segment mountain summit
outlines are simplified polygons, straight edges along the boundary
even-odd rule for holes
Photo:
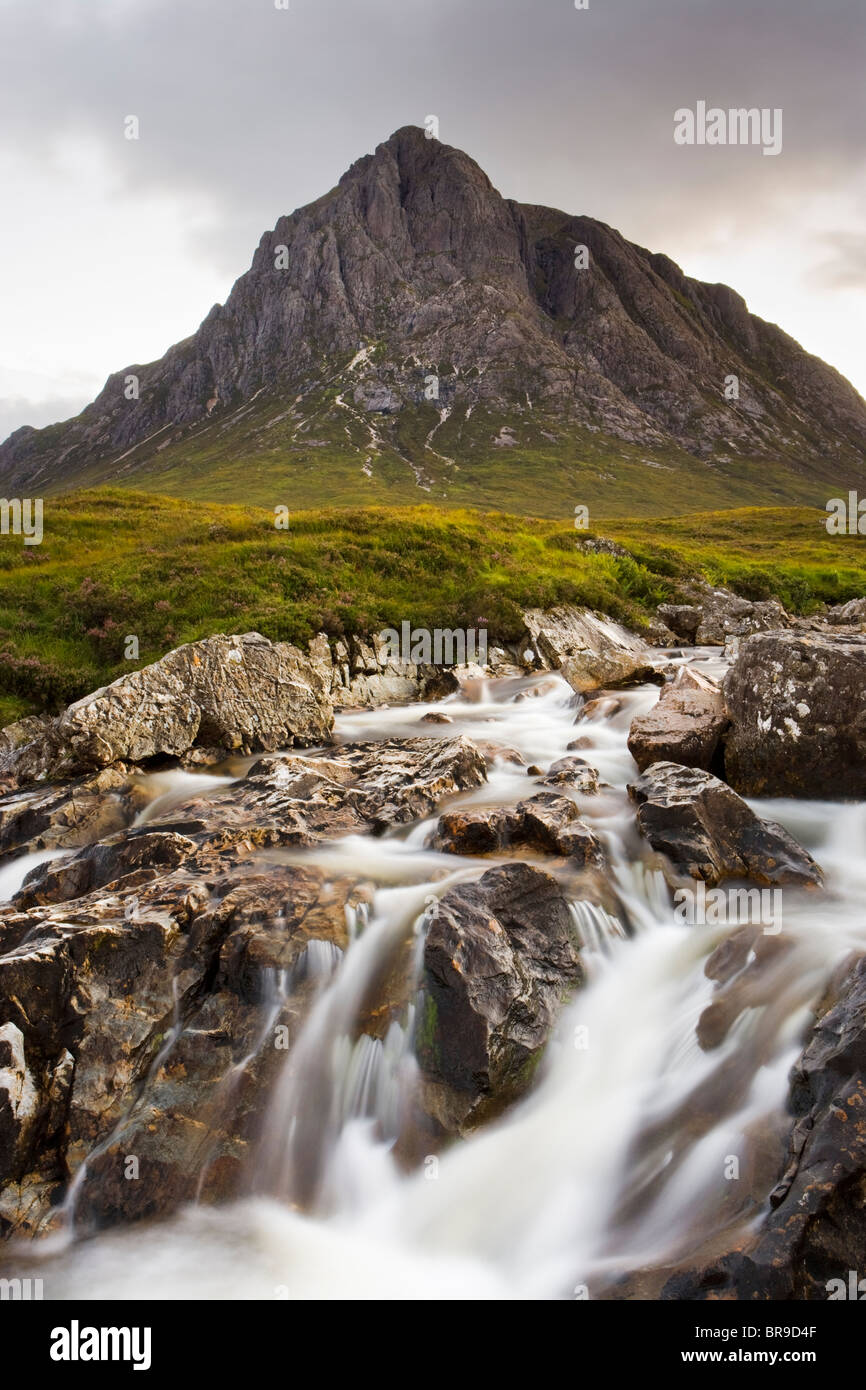
[[[690,279],[666,256],[648,252],[597,220],[504,199],[468,155],[407,126],[353,165],[329,194],[281,219],[261,240],[250,267],[194,334],[149,365],[132,365],[111,376],[97,399],[73,420],[41,430],[23,426],[0,447],[0,491],[23,496],[101,481],[220,500],[238,496],[264,504],[432,500],[559,512],[572,500],[612,510],[665,510],[748,501],[824,502],[829,493],[866,478],[866,404],[843,377],[781,331],[751,314],[734,290]]]

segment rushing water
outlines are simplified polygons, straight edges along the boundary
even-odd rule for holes
[[[375,840],[355,835],[300,855],[335,875],[358,873],[380,885],[368,921],[355,923],[347,953],[313,942],[303,966],[316,983],[316,997],[269,1100],[266,1130],[249,1172],[248,1198],[220,1208],[194,1207],[163,1223],[76,1241],[67,1233],[44,1242],[52,1296],[172,1298],[560,1298],[604,1294],[633,1271],[677,1265],[757,1223],[778,1157],[788,1073],[799,1052],[812,1006],[841,960],[866,944],[860,903],[866,890],[866,806],[810,802],[754,802],[755,810],[785,824],[827,871],[824,896],[785,889],[782,946],[763,955],[746,990],[719,990],[704,971],[709,957],[737,926],[686,926],[675,920],[670,893],[659,871],[646,867],[625,788],[636,772],[625,742],[632,718],[655,703],[652,685],[604,697],[584,713],[559,675],[481,684],[442,703],[343,715],[336,724],[343,741],[460,734],[519,751],[527,763],[546,769],[576,737],[602,780],[599,794],[577,796],[582,814],[605,844],[621,912],[617,918],[587,903],[572,905],[590,980],[563,1011],[532,1093],[475,1136],[407,1168],[395,1158],[395,1143],[416,1077],[412,1010],[381,1037],[357,1036],[357,1019],[369,987],[414,935],[413,969],[419,977],[426,915],[436,897],[489,865],[425,849],[435,818]],[[497,759],[484,786],[458,799],[464,804],[511,804],[537,790],[537,780],[505,757]],[[695,1027],[710,1002],[730,994],[729,1013],[714,1046],[700,1046]],[[267,1035],[291,981],[273,981],[260,1039]],[[693,651],[684,658],[719,676],[719,652]],[[185,790],[170,784],[148,815],[176,800]],[[450,716],[449,725],[418,723],[433,708]]]

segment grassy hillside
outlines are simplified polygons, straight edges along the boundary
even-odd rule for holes
[[[276,531],[272,512],[249,506],[191,503],[114,488],[47,499],[44,543],[26,548],[18,536],[0,536],[0,724],[38,710],[54,710],[181,643],[217,632],[259,631],[271,638],[304,642],[315,633],[372,632],[407,620],[429,628],[486,625],[502,639],[519,635],[521,607],[568,601],[585,604],[633,622],[645,621],[658,603],[675,595],[678,581],[697,572],[753,597],[775,594],[797,611],[866,593],[866,549],[861,538],[828,537],[820,513],[807,509],[746,509],[656,520],[596,522],[595,530],[623,542],[635,559],[583,553],[576,547],[589,533],[576,531],[571,522],[466,510],[443,511],[431,506],[292,512],[288,531]],[[126,636],[139,637],[140,661],[124,660]]]
[[[793,453],[758,459],[730,453],[705,461],[673,445],[630,444],[525,405],[508,414],[456,411],[443,419],[433,403],[389,415],[364,413],[353,406],[351,391],[344,380],[292,400],[270,393],[184,429],[163,430],[124,452],[82,467],[67,459],[59,473],[49,461],[65,427],[57,424],[39,433],[48,473],[58,477],[55,485],[40,480],[40,491],[64,491],[69,468],[76,487],[119,486],[197,501],[231,503],[237,500],[271,509],[281,504],[295,508],[433,505],[450,508],[479,508],[568,521],[577,505],[586,505],[594,517],[670,516],[691,511],[746,506],[824,506],[827,499],[863,482],[862,467],[843,455],[819,467],[804,467]]]

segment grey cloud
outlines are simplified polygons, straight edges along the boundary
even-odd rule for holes
[[[791,227],[792,210],[848,188],[863,159],[862,132],[866,123],[866,31],[861,0],[592,0],[588,11],[576,11],[571,0],[291,0],[288,12],[265,0],[77,0],[46,8],[29,0],[0,0],[4,80],[0,87],[0,140],[50,172],[71,140],[97,146],[109,166],[119,201],[144,192],[205,194],[213,210],[210,224],[182,228],[191,253],[229,285],[247,267],[261,234],[283,214],[325,193],[352,162],[401,126],[438,114],[443,140],[469,151],[505,195],[598,217],[655,251],[709,243],[721,224],[743,238],[764,227]],[[712,105],[783,107],[784,151],[778,159],[762,159],[759,149],[680,148],[673,143],[673,112],[702,98]],[[128,114],[140,116],[141,140],[125,141],[121,124]],[[864,225],[839,228],[845,235],[866,237]]]
[[[828,239],[832,253],[828,258],[817,265],[812,273],[812,278],[817,286],[831,290],[866,291],[866,240],[861,234],[837,233]]]
[[[65,420],[79,413],[92,397],[92,393],[71,397],[57,397],[35,401],[25,397],[0,397],[0,440],[4,440],[11,432],[23,424],[27,424],[37,428]]]
[[[861,157],[866,98],[861,77],[866,39],[861,0],[730,0],[723,6],[704,0],[593,0],[588,11],[576,11],[569,0],[310,0],[292,0],[289,12],[246,0],[92,0],[50,15],[30,0],[7,0],[3,21],[8,62],[0,100],[0,138],[31,142],[35,157],[46,158],[58,135],[78,132],[100,141],[122,187],[200,188],[214,197],[221,225],[200,251],[234,272],[243,268],[260,233],[281,214],[321,194],[352,162],[401,125],[439,114],[442,139],[467,149],[511,197],[567,204],[569,210],[622,221],[636,200],[664,199],[673,216],[712,217],[728,198],[748,198],[754,217],[799,181],[841,182]],[[672,145],[673,111],[704,96],[711,104],[784,107],[786,147],[781,161],[761,160],[753,150],[682,150]],[[141,118],[141,141],[122,139],[122,118],[132,112]]]

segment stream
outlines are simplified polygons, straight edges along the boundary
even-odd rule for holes
[[[658,699],[655,684],[604,694],[584,712],[562,676],[549,674],[481,683],[438,703],[337,715],[337,742],[464,735],[509,747],[544,770],[580,738],[580,753],[600,774],[598,794],[576,795],[584,820],[604,844],[621,912],[615,916],[577,899],[571,905],[589,981],[564,1007],[531,1091],[498,1119],[442,1152],[409,1166],[394,1153],[418,1070],[413,1055],[416,1005],[382,1037],[357,1036],[357,1021],[371,981],[384,973],[412,931],[416,982],[420,981],[425,923],[438,898],[456,882],[477,877],[492,864],[426,850],[436,817],[374,838],[355,835],[292,855],[339,875],[363,874],[377,885],[371,910],[352,921],[348,950],[313,941],[301,965],[317,993],[269,1098],[265,1127],[251,1156],[244,1197],[224,1206],[192,1205],[169,1220],[89,1235],[76,1225],[72,1182],[64,1227],[28,1251],[50,1274],[51,1297],[163,1299],[565,1299],[615,1296],[620,1280],[631,1279],[631,1296],[655,1297],[662,1272],[717,1249],[761,1220],[767,1175],[778,1165],[788,1081],[816,1000],[849,952],[866,950],[866,805],[803,801],[749,802],[759,814],[782,823],[823,865],[827,887],[821,897],[785,887],[782,941],[718,1045],[702,1049],[695,1030],[717,987],[704,971],[709,958],[738,927],[681,924],[661,872],[646,864],[625,787],[637,774],[626,744],[630,722]],[[453,799],[449,806],[516,804],[540,787],[524,766],[499,759],[482,787]],[[164,787],[144,819],[205,785],[202,778],[161,773]],[[290,981],[274,978],[262,1006],[261,1043],[271,1032]],[[725,660],[714,647],[673,656],[719,679]],[[7,866],[0,881],[0,896],[9,897],[43,853]],[[452,723],[418,725],[425,711],[448,715]]]

